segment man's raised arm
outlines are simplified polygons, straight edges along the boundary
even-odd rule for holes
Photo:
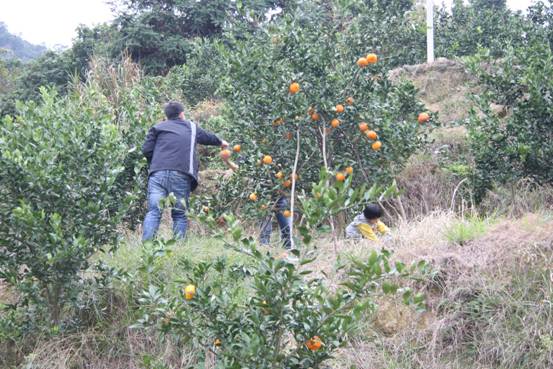
[[[197,128],[197,143],[204,145],[218,146],[227,147],[228,143],[224,140],[222,140],[219,138],[214,134],[204,130],[202,128],[198,127]]]

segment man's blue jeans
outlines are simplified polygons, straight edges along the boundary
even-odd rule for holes
[[[165,198],[171,193],[176,197],[176,202],[171,211],[173,222],[173,233],[175,238],[184,238],[186,234],[187,226],[186,208],[188,204],[191,188],[192,177],[179,171],[165,170],[153,172],[149,177],[148,184],[148,211],[144,220],[142,240],[148,240],[153,238],[157,232],[159,227],[161,216],[160,201]],[[183,199],[186,205],[183,204]]]
[[[285,248],[291,250],[292,244],[290,232],[292,217],[286,217],[282,214],[284,210],[288,209],[288,200],[284,197],[280,197],[277,201],[275,208],[276,213],[276,217],[278,222],[281,233],[281,239]],[[260,240],[261,244],[269,244],[272,231],[272,215],[270,215],[261,222],[261,227]]]

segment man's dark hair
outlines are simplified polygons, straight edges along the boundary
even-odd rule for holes
[[[382,210],[380,206],[376,204],[370,204],[368,205],[367,205],[363,212],[365,218],[369,220],[376,219],[380,218],[382,215]]]
[[[181,103],[174,101],[169,101],[164,107],[164,111],[167,118],[167,119],[172,120],[177,119],[180,113],[184,111],[184,107]]]

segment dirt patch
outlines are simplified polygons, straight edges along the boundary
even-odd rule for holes
[[[191,116],[194,121],[200,124],[207,122],[211,118],[221,115],[223,106],[222,102],[215,100],[206,100],[199,103],[195,106],[191,112]]]
[[[16,302],[16,295],[11,290],[5,281],[1,280],[0,281],[0,304],[12,304]]]
[[[199,185],[196,192],[196,195],[209,194],[214,194],[218,192],[221,184],[228,174],[228,170],[216,169],[208,169],[199,172]]]
[[[473,105],[468,96],[481,90],[476,86],[474,77],[470,75],[462,63],[456,61],[443,58],[438,58],[434,63],[409,66],[405,66],[390,71],[388,76],[393,81],[404,79],[411,81],[419,91],[419,98],[423,101],[430,111],[438,113],[441,122],[446,124],[461,120],[466,117]]]

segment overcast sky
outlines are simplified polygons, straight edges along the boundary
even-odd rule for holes
[[[0,0],[0,20],[6,24],[10,32],[21,36],[28,41],[37,44],[43,44],[51,48],[57,45],[69,46],[75,35],[75,30],[79,24],[84,24],[89,26],[112,20],[110,9],[105,0]],[[510,7],[519,10],[526,9],[533,0],[507,0]],[[434,0],[435,4],[442,3],[442,0]],[[452,0],[445,0],[446,5]]]

